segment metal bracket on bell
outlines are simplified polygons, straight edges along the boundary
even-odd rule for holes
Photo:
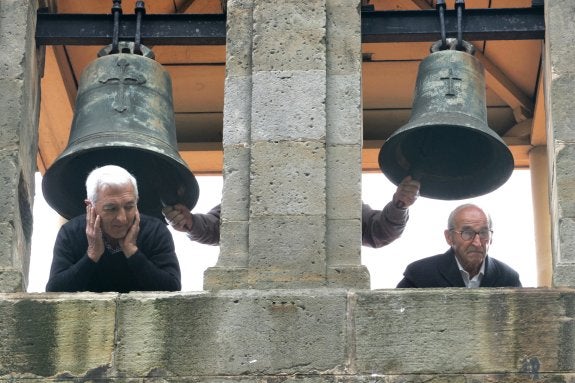
[[[113,0],[113,5],[111,10],[113,17],[113,29],[111,54],[118,53],[119,49],[118,50],[119,32],[119,21],[120,17],[123,13],[121,5],[121,0]]]
[[[433,53],[438,52],[444,50],[456,50],[465,52],[471,55],[475,55],[475,47],[470,43],[464,40],[461,41],[461,46],[458,46],[458,40],[454,38],[447,38],[445,43],[441,40],[436,41],[430,48],[430,52]]]
[[[141,39],[141,23],[143,15],[146,13],[145,8],[144,1],[137,1],[135,7],[135,13],[137,17],[136,24],[136,30],[134,42],[134,53],[139,55],[143,54],[142,50]]]
[[[136,49],[136,45],[134,42],[122,41],[118,43],[118,53],[137,54],[137,55],[152,59],[155,59],[155,55],[152,50],[143,45],[140,44],[139,48],[141,53],[137,53]],[[103,57],[111,54],[115,54],[113,44],[111,44],[101,49],[98,53],[98,57]]]
[[[452,50],[465,51],[470,54],[468,45],[471,45],[463,40],[463,11],[465,8],[465,0],[455,0],[455,7],[457,14],[457,39],[447,39],[446,34],[445,21],[445,17],[444,15],[446,7],[445,0],[437,0],[436,7],[438,14],[440,25],[441,40],[437,43],[434,44],[431,51],[435,52],[448,49]]]
[[[134,42],[119,41],[120,17],[123,13],[121,5],[121,0],[113,0],[112,14],[114,19],[113,26],[112,43],[98,52],[98,57],[102,57],[106,55],[122,53],[130,53],[154,59],[154,55],[150,49],[141,44],[141,29],[142,17],[146,14],[144,1],[138,0],[135,5],[136,25],[136,29],[134,38]]]

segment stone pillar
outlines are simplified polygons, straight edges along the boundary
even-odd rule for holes
[[[40,96],[39,89],[39,56],[36,50],[35,33],[37,1],[27,0],[0,0],[0,73],[0,175],[0,254],[0,292],[26,291],[31,246],[32,226],[32,210],[34,194],[34,174],[36,169],[37,135]]]
[[[575,1],[545,1],[545,23],[546,27],[545,50],[545,79],[547,115],[547,139],[550,161],[550,204],[552,228],[553,286],[575,286],[575,112],[573,94],[575,83],[575,53],[572,42],[572,35],[575,28]]]
[[[544,146],[536,146],[530,150],[529,155],[530,169],[533,200],[533,205],[534,221],[537,271],[538,275],[538,287],[552,287],[553,267],[550,235],[551,237],[550,223],[548,167],[549,161],[547,154],[547,148]]]
[[[360,0],[291,0],[279,2],[264,0],[230,0],[227,4],[227,51],[224,120],[224,189],[222,203],[221,252],[216,266],[206,270],[204,281],[205,289],[253,288],[304,288],[325,286],[369,289],[369,273],[360,263],[361,229],[361,149],[362,141]]]

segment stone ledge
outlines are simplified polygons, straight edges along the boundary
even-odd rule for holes
[[[366,377],[381,377],[381,382],[394,382],[412,376],[407,381],[420,382],[425,375],[442,382],[493,381],[527,381],[537,376],[539,380],[570,379],[575,371],[574,289],[500,289],[354,290],[321,288],[296,290],[233,290],[191,293],[71,294],[0,294],[0,335],[4,340],[0,349],[0,377],[30,374],[51,379],[61,376],[96,379],[143,379],[155,377],[171,380],[191,379],[198,382],[243,381],[268,376],[301,376],[313,381],[372,381]]]

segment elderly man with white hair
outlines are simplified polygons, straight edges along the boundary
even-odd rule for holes
[[[181,289],[180,269],[172,237],[166,225],[159,219],[140,214],[138,210],[138,191],[136,179],[127,171],[119,166],[108,165],[93,170],[86,179],[86,214],[73,218],[61,227],[54,246],[53,257],[49,280],[46,287],[46,291],[63,291],[68,292],[85,291],[102,292],[109,291],[118,292],[141,291],[177,291]]]

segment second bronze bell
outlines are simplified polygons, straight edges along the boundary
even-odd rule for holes
[[[109,164],[119,165],[131,172],[137,178],[140,197],[138,205],[140,212],[163,219],[161,209],[164,204],[182,203],[191,210],[196,204],[199,194],[199,187],[193,174],[178,152],[173,106],[171,79],[166,70],[154,60],[153,52],[142,45],[142,55],[133,53],[133,43],[120,42],[120,53],[109,54],[111,47],[104,48],[97,59],[88,66],[81,76],[68,145],[44,175],[42,186],[45,199],[59,214],[68,219],[85,212],[84,200],[86,196],[85,181],[88,174],[94,168]]]
[[[411,118],[408,123],[400,128],[387,139],[379,152],[379,164],[383,173],[397,186],[408,174],[421,182],[420,194],[425,197],[446,200],[464,199],[478,196],[491,192],[506,182],[514,170],[514,160],[511,152],[499,135],[488,127],[483,66],[472,54],[472,46],[464,41],[468,51],[449,49],[435,51],[420,63],[417,79]]]

